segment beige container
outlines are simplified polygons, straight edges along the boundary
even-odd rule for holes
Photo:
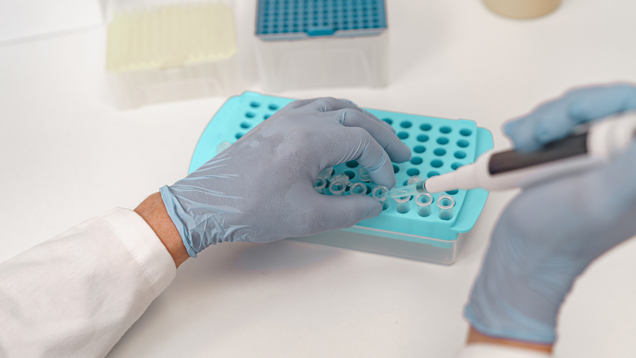
[[[547,14],[555,10],[560,4],[562,0],[484,0],[485,5],[493,11],[498,14],[509,18],[526,19],[539,17]]]
[[[115,105],[120,109],[130,109],[150,104],[218,95],[225,97],[240,91],[242,84],[235,31],[233,0],[109,0],[105,9],[108,27],[106,58],[107,77]]]

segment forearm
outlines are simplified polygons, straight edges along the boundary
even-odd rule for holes
[[[176,273],[174,262],[151,228],[136,214],[130,210],[116,209],[98,218],[91,219],[46,242],[35,247],[0,265],[0,354],[10,357],[37,356],[91,357],[104,356],[161,292],[170,284]]]

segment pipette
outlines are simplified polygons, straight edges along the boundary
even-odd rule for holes
[[[415,183],[400,187],[394,188],[383,193],[376,195],[376,198],[380,199],[385,198],[399,198],[422,194],[426,194],[427,192],[425,188],[425,181],[422,180]]]
[[[514,150],[499,152],[489,151],[480,156],[474,163],[460,167],[455,171],[429,178],[425,183],[423,190],[434,193],[459,189],[467,190],[477,188],[482,188],[488,190],[503,190],[519,187],[525,187],[550,178],[583,170],[602,164],[624,151],[632,142],[636,132],[636,111],[624,115],[614,116],[594,124],[585,133],[572,135],[563,139],[546,144],[543,149],[532,152],[519,152]],[[409,188],[409,196],[413,189]]]

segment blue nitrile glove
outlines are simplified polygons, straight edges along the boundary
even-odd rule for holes
[[[585,172],[539,184],[525,189],[505,208],[495,228],[479,275],[474,285],[464,316],[476,330],[490,336],[540,343],[555,342],[555,329],[558,311],[575,280],[597,257],[636,234],[636,143],[627,150],[607,164]],[[535,149],[545,143],[565,136],[579,123],[599,119],[611,114],[636,109],[636,86],[619,86],[586,88],[572,91],[557,100],[544,104],[528,115],[506,125],[505,130],[518,148]]]
[[[288,237],[302,237],[329,230],[351,227],[361,220],[374,217],[381,213],[383,205],[367,195],[330,196],[322,195],[313,190],[318,175],[323,169],[354,160],[367,169],[376,183],[391,188],[396,182],[391,161],[402,162],[411,159],[410,149],[400,141],[390,126],[348,101],[329,98],[321,98],[292,102],[249,132],[234,144],[185,178],[170,186],[161,187],[160,192],[168,213],[180,234],[189,256],[194,257],[205,248],[216,243],[240,241],[264,243]]]

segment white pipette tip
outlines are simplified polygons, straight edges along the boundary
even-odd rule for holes
[[[456,172],[450,172],[445,174],[432,177],[426,180],[425,185],[425,189],[430,193],[436,193],[453,190],[457,189],[456,182]]]
[[[476,168],[475,164],[468,164],[470,165],[463,166],[454,171],[427,179],[425,183],[425,189],[431,193],[436,193],[461,189],[466,190],[473,189],[479,186],[478,178],[476,176]]]

